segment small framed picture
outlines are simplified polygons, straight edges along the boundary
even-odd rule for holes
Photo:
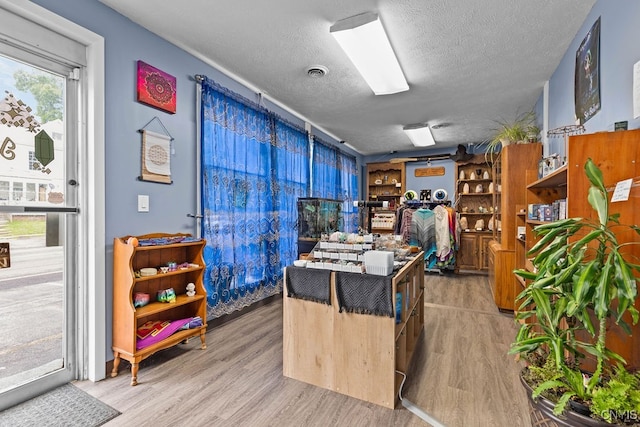
[[[137,101],[159,109],[172,114],[176,114],[177,95],[176,78],[140,60],[137,63]]]

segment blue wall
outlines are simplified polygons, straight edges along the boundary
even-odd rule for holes
[[[197,150],[196,117],[197,111],[195,74],[203,74],[229,89],[257,102],[258,98],[255,93],[198,59],[139,26],[96,0],[35,0],[33,2],[105,38],[105,116],[106,223],[105,227],[106,255],[106,323],[107,349],[111,349],[111,314],[113,238],[159,232],[196,234],[195,220],[188,218],[187,214],[196,212],[196,193],[197,185],[196,168]],[[140,173],[141,135],[138,131],[154,118],[158,117],[167,130],[174,137],[173,146],[176,152],[171,157],[171,169],[172,185],[144,182],[136,180]],[[177,113],[172,115],[136,102],[136,64],[139,59],[176,77],[177,81]],[[303,127],[304,122],[266,100],[263,105],[286,119]],[[137,213],[137,198],[139,194],[150,195],[150,213]],[[342,150],[356,156],[358,164],[362,165],[362,156],[343,146],[338,146]],[[325,141],[339,145],[330,137],[314,129],[313,132]],[[155,122],[148,130],[160,131]],[[107,360],[112,358],[111,352],[107,350]]]
[[[196,210],[196,85],[192,78],[196,74],[204,74],[226,87],[250,99],[258,100],[254,93],[200,60],[133,23],[96,0],[33,0],[38,4],[104,37],[105,41],[105,99],[106,121],[105,147],[106,187],[106,222],[105,237],[107,244],[106,265],[107,337],[111,336],[112,239],[120,236],[164,231],[195,233],[195,223],[185,215]],[[585,124],[588,133],[613,129],[614,122],[628,120],[630,129],[640,127],[640,120],[632,118],[632,65],[640,59],[640,2],[599,0],[596,4],[549,81],[549,129],[574,123],[573,88],[575,51],[596,19],[601,16],[601,50],[600,65],[602,110]],[[174,139],[175,154],[171,158],[173,186],[136,181],[140,171],[140,135],[137,131],[157,115]],[[142,60],[177,77],[177,114],[171,115],[135,102],[136,60]],[[444,188],[452,196],[455,179],[453,161],[432,162],[434,166],[445,166],[446,176],[434,178],[416,178],[413,173],[416,167],[425,167],[425,163],[415,163],[407,165],[407,188],[418,190],[425,188]],[[403,157],[430,154],[417,152],[381,156],[357,157],[361,171],[363,163],[386,160],[392,157]],[[137,194],[150,195],[150,213],[137,213]],[[548,153],[564,153],[564,140],[551,138]],[[267,102],[268,108],[302,126],[301,121]],[[319,134],[325,141],[332,141],[328,136]]]
[[[406,176],[406,182],[405,189],[418,192],[422,189],[430,189],[433,191],[437,189],[443,189],[447,191],[448,196],[453,204],[455,201],[455,185],[457,177],[455,175],[455,163],[453,160],[446,159],[442,160],[432,160],[431,167],[445,167],[445,175],[441,176],[427,177],[415,177],[415,169],[428,167],[427,161],[408,162],[405,164]],[[454,154],[458,148],[450,148],[446,149],[436,149],[388,154],[374,155],[364,157],[364,163],[383,162],[388,161],[393,158],[398,158],[425,157],[443,154]],[[484,149],[474,145],[467,148],[467,153],[471,154],[484,153]],[[366,189],[360,190],[363,197],[366,195]],[[366,174],[366,168],[362,173],[364,177]]]
[[[632,84],[633,64],[640,60],[640,1],[615,1],[599,0],[593,8],[549,81],[549,129],[575,124],[574,87],[575,54],[582,41],[596,20],[601,16],[600,63],[601,110],[585,123],[585,133],[593,133],[603,131],[613,131],[615,121],[629,121],[629,129],[640,128],[640,119],[633,119]],[[549,138],[548,153],[565,154],[564,138]]]

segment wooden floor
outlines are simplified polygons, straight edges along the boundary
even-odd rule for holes
[[[85,380],[74,384],[123,413],[106,426],[312,426],[422,426],[429,425],[400,404],[394,411],[287,378],[282,376],[282,299],[277,300],[207,332],[207,350],[199,350],[199,339],[159,353],[143,362],[138,375],[139,385],[131,388],[129,365],[123,361],[119,376],[94,383]],[[425,330],[416,350],[413,369],[403,388],[402,396],[448,427],[507,427],[530,426],[525,393],[518,380],[519,365],[506,353],[516,330],[512,316],[499,313],[492,300],[486,276],[470,275],[442,275],[426,273]]]

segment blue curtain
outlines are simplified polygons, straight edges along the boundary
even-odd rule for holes
[[[276,211],[279,222],[279,244],[280,270],[287,265],[291,265],[298,256],[297,239],[297,199],[307,197],[309,193],[310,163],[310,146],[307,132],[279,117],[274,114],[273,119],[275,142],[273,152],[274,157],[275,173],[273,185]]]
[[[295,206],[298,195],[307,193],[309,148],[307,138],[294,133],[292,126],[286,126],[289,132],[282,131],[283,125],[263,108],[205,78],[201,85],[201,120],[202,204],[203,210],[202,233],[207,242],[204,253],[206,267],[204,281],[208,296],[208,318],[216,318],[240,309],[282,291],[282,267],[291,264],[296,255]]]
[[[326,198],[331,199],[338,199],[341,194],[340,189],[340,178],[338,166],[338,150],[328,144],[323,142],[318,138],[314,138],[312,166],[312,180],[313,184],[312,193],[312,197]]]
[[[340,181],[339,185],[340,195],[338,198],[344,201],[342,210],[344,217],[344,231],[354,233],[358,232],[358,208],[353,206],[353,202],[358,200],[357,165],[355,158],[339,151],[338,156],[338,165],[340,176]]]
[[[355,158],[344,153],[315,137],[313,146],[312,187],[312,197],[316,197],[343,200],[342,211],[343,215],[345,232],[358,232],[358,211],[353,205],[353,200],[358,200],[357,167]]]

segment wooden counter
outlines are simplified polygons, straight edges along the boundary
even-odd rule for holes
[[[331,305],[289,297],[285,288],[283,300],[283,375],[288,377],[393,409],[398,401],[398,391],[403,378],[396,370],[406,373],[414,352],[415,345],[424,327],[424,254],[421,252],[394,275],[392,281],[393,308],[396,306],[396,292],[402,293],[403,309],[400,323],[396,323],[395,317],[340,312],[336,292],[336,274],[332,272],[330,281]]]

